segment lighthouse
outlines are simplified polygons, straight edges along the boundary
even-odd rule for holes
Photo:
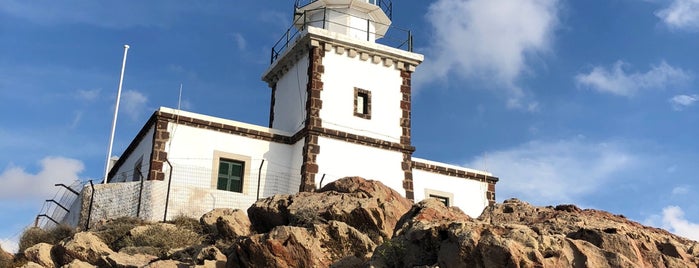
[[[399,30],[392,35],[400,38],[388,40],[386,33],[395,30],[391,28],[392,1],[368,0],[318,0],[313,1],[296,1],[294,8],[294,24],[282,37],[272,50],[271,65],[264,73],[262,79],[268,83],[271,89],[270,127],[293,133],[300,133],[297,147],[302,158],[300,191],[310,191],[335,178],[327,175],[356,176],[379,180],[408,197],[413,199],[412,165],[411,156],[415,149],[411,143],[411,75],[423,60],[423,56],[412,52],[412,38],[409,31]]]

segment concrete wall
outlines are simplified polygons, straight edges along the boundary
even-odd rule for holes
[[[402,153],[349,143],[333,139],[319,137],[318,142],[321,152],[318,156],[317,163],[319,167],[319,171],[316,177],[316,181],[317,187],[323,174],[327,174],[325,179],[323,185],[343,177],[352,176],[359,176],[367,179],[378,180],[405,196],[405,191],[402,186],[402,181],[404,177],[404,173],[401,167],[402,157]]]
[[[148,170],[152,147],[153,141],[154,127],[151,127],[143,138],[138,144],[131,154],[127,156],[121,156],[127,158],[120,167],[118,167],[117,172],[114,176],[110,182],[119,182],[132,181],[133,177],[133,171],[138,160],[142,158],[142,163],[141,172],[145,179],[148,175]]]
[[[322,77],[324,88],[321,94],[321,98],[323,102],[323,107],[320,112],[323,127],[374,138],[399,143],[402,132],[400,125],[400,120],[402,113],[400,106],[402,95],[400,88],[402,81],[399,71],[394,66],[386,67],[380,62],[375,64],[371,59],[364,61],[358,56],[352,58],[347,55],[348,49],[340,55],[333,51],[326,52],[323,61],[325,72]],[[371,119],[360,118],[354,115],[354,97],[355,87],[371,91]]]
[[[453,177],[422,170],[413,169],[413,180],[415,200],[417,202],[427,198],[426,191],[431,191],[442,196],[452,194],[453,198],[450,205],[458,207],[467,214],[472,217],[478,217],[482,212],[484,208],[488,205],[488,201],[486,197],[487,183],[463,178]]]
[[[306,87],[308,79],[308,69],[309,59],[307,54],[300,58],[298,62],[294,65],[279,79],[275,92],[275,99],[273,128],[291,133],[295,133],[303,127],[303,123],[306,117],[305,111],[307,95]]]

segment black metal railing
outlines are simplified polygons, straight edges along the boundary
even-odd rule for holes
[[[392,0],[365,0],[368,2],[375,5],[379,6],[384,12],[388,17],[390,19],[392,19]],[[317,1],[319,0],[296,0],[294,5],[295,11],[295,13],[298,9]]]
[[[327,29],[331,26],[338,27],[345,27],[350,30],[358,30],[359,32],[366,33],[366,40],[369,41],[373,38],[377,43],[392,47],[413,52],[413,39],[411,31],[397,27],[380,23],[329,8],[324,7],[319,9],[306,10],[295,15],[295,19],[293,23],[273,46],[271,52],[270,63],[274,63],[277,59],[297,38],[307,27],[312,25],[319,28]],[[327,19],[329,13],[337,13],[367,20],[366,27],[359,28],[354,26],[331,21]],[[376,30],[372,30],[370,22],[374,22],[375,28],[382,27],[387,28],[386,34],[379,34]],[[310,15],[318,12],[322,12],[323,16],[319,16],[319,19],[311,19]]]

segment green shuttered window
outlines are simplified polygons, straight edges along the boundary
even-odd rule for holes
[[[244,166],[244,162],[226,159],[220,159],[219,163],[218,180],[216,189],[242,193],[243,186]]]

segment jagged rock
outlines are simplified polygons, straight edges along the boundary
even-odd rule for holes
[[[197,268],[225,268],[226,266],[226,261],[207,260],[203,263],[205,264],[194,266]]]
[[[137,254],[131,255],[124,253],[114,253],[107,256],[102,257],[102,261],[99,266],[113,267],[120,268],[137,268],[144,267],[157,258],[156,256],[141,254]]]
[[[222,262],[225,265],[227,258],[219,249],[214,246],[207,246],[200,249],[195,258],[197,263],[198,264],[202,264],[207,262],[208,261],[213,261],[214,263],[218,262]]]
[[[149,265],[145,266],[145,268],[187,268],[192,266],[178,261],[172,260],[161,260],[149,264]]]
[[[273,228],[280,225],[308,226],[319,223],[324,223],[332,220],[344,222],[353,227],[360,230],[379,242],[392,236],[393,230],[399,218],[409,209],[413,202],[404,198],[397,192],[377,181],[370,181],[355,177],[348,177],[330,183],[315,193],[304,192],[293,195],[278,195],[257,201],[254,205],[247,210],[254,229],[260,233],[267,232]]]
[[[52,256],[54,256],[57,264],[66,264],[76,259],[87,262],[91,264],[97,264],[103,257],[114,253],[101,239],[94,234],[89,232],[78,232],[71,239],[62,241],[52,249]]]
[[[33,262],[43,266],[43,267],[47,267],[51,268],[56,267],[52,259],[51,255],[52,245],[45,243],[40,243],[26,249],[24,252],[25,257],[31,262]]]
[[[536,207],[514,199],[485,209],[479,219],[465,219],[441,220],[427,215],[439,214],[448,215],[448,208],[442,207],[443,212],[420,213],[429,209],[440,210],[439,206],[425,201],[416,204],[402,220],[394,238],[378,247],[374,252],[371,263],[375,267],[405,267],[422,266],[457,267],[697,267],[699,261],[696,251],[698,243],[671,234],[663,230],[643,226],[626,218],[595,210],[582,210],[572,205],[564,205],[555,207]]]
[[[366,260],[377,245],[369,237],[356,229],[342,222],[331,221],[327,224],[315,224],[308,228],[289,226],[278,226],[268,233],[255,235],[239,241],[233,247],[233,251],[228,258],[227,267],[328,267],[334,262],[349,256],[354,256]]]
[[[61,267],[62,268],[91,268],[98,267],[76,259],[74,260],[68,264]]]
[[[214,237],[220,237],[226,239],[233,239],[240,236],[246,236],[250,234],[251,224],[249,219],[245,212],[238,209],[222,208],[215,209],[205,214],[200,218],[200,222],[204,227],[206,232],[214,235]]]
[[[273,228],[277,226],[288,225],[289,223],[289,214],[288,207],[293,201],[291,195],[279,194],[256,201],[251,207],[247,209],[247,213],[252,225],[252,228],[258,233],[264,233],[268,232]],[[302,192],[296,195],[305,195],[309,193]]]
[[[28,262],[22,266],[20,267],[23,268],[41,268],[45,267],[37,263],[29,261],[30,262]]]

